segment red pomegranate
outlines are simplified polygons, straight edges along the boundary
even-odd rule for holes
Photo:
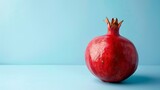
[[[115,20],[113,17],[110,23],[107,17],[105,21],[108,25],[108,33],[105,35],[99,36],[93,39],[88,45],[86,49],[85,56],[86,63],[88,68],[91,72],[93,74],[103,81],[108,82],[120,82],[124,80],[133,74],[137,68],[138,62],[138,55],[135,47],[133,43],[127,39],[123,37],[119,34],[119,29],[123,21],[122,19],[122,21],[118,23],[118,19],[116,18]]]

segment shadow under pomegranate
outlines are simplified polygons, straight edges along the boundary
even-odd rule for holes
[[[153,83],[157,80],[159,79],[156,79],[156,78],[145,75],[132,75],[132,76],[125,80],[120,82],[102,82],[101,80],[95,79],[95,82],[102,84],[113,85],[140,85]]]

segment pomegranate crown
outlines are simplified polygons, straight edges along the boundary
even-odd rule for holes
[[[116,19],[112,18],[111,23],[107,17],[105,20],[105,21],[108,25],[109,28],[118,28],[116,27],[120,28],[121,24],[122,24],[123,20],[119,22],[118,21],[117,17]]]

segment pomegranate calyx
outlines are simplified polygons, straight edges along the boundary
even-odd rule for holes
[[[117,17],[116,19],[112,18],[111,23],[107,17],[105,21],[107,23],[110,28],[115,27],[116,27],[120,28],[121,24],[122,24],[123,20],[119,22],[118,21]]]
[[[116,19],[112,18],[111,23],[107,17],[105,21],[108,25],[108,32],[109,30],[108,34],[117,35],[119,35],[119,29],[123,21],[123,20],[119,22],[118,21],[117,17]]]

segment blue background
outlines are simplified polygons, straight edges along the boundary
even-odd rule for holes
[[[0,64],[85,64],[84,57],[85,49],[89,41],[93,38],[100,35],[106,34],[107,31],[107,27],[103,20],[107,17],[110,19],[113,17],[117,17],[119,19],[124,21],[120,30],[120,34],[125,37],[131,40],[135,45],[138,51],[139,55],[139,63],[146,65],[160,65],[160,53],[159,55],[160,47],[160,13],[160,9],[159,0],[0,0]]]

